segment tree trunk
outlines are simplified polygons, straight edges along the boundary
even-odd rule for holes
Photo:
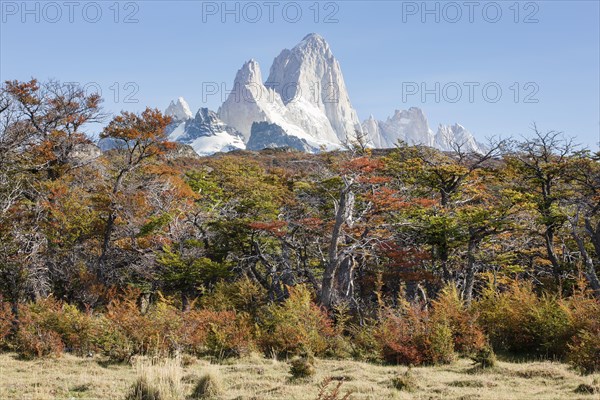
[[[110,212],[104,232],[101,253],[99,260],[99,264],[97,273],[97,277],[100,281],[104,281],[106,277],[105,275],[106,263],[110,245],[110,241],[114,228],[114,224],[117,216],[116,213],[116,205],[114,197],[112,197],[110,208]],[[121,170],[118,175],[112,190],[113,196],[115,196],[120,190],[125,174],[132,170],[132,166]]]
[[[552,226],[548,226],[544,235],[547,252],[548,257],[552,265],[553,269],[553,275],[558,288],[560,286],[560,278],[561,268],[560,263],[556,254],[554,247],[554,229]]]
[[[584,273],[593,292],[595,297],[600,299],[600,281],[596,273],[595,268],[593,261],[586,248],[583,240],[577,231],[577,219],[575,222],[571,222],[572,228],[572,235],[577,244],[579,250],[583,259],[585,267],[585,271]]]
[[[333,299],[334,285],[337,271],[341,262],[338,252],[340,239],[341,240],[343,224],[351,217],[352,194],[351,193],[351,182],[346,182],[344,187],[340,192],[340,198],[336,210],[335,220],[328,251],[328,258],[322,280],[321,291],[319,298],[320,304],[327,308],[331,308]]]
[[[352,256],[346,256],[340,264],[337,273],[337,279],[334,296],[335,300],[344,302],[351,304],[354,294],[354,271],[356,262]]]
[[[190,311],[191,305],[190,306],[189,294],[185,291],[184,290],[181,294],[182,307],[182,311],[185,312],[186,312]]]
[[[467,257],[467,263],[465,285],[463,297],[466,304],[468,307],[472,301],[474,284],[476,268],[475,263],[475,258],[474,253],[477,247],[478,243],[478,238],[471,236],[469,240],[468,246]]]

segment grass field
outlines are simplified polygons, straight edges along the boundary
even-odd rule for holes
[[[333,377],[332,385],[343,378],[342,393],[352,391],[351,399],[414,399],[511,400],[580,399],[591,400],[600,399],[597,386],[600,379],[600,375],[580,376],[564,364],[548,362],[535,362],[519,363],[499,362],[497,367],[485,372],[474,370],[471,361],[462,359],[446,366],[413,368],[412,372],[418,387],[411,392],[397,390],[391,383],[394,377],[405,372],[406,367],[381,366],[351,361],[316,360],[317,375],[303,380],[291,380],[289,372],[289,363],[252,356],[212,365],[208,360],[200,359],[182,368],[185,393],[191,393],[194,384],[204,371],[211,369],[222,380],[224,393],[221,399],[255,400],[272,399],[316,399],[319,384],[326,377]],[[18,360],[15,354],[0,354],[0,400],[108,399],[123,400],[136,378],[136,370],[133,366],[105,364],[99,359],[82,358],[66,355],[58,359]],[[596,392],[588,394],[580,393],[576,390],[581,383],[596,387]]]

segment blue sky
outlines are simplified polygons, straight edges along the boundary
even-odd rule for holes
[[[184,96],[194,111],[203,106],[216,110],[221,102],[221,95],[203,96],[203,83],[216,82],[230,89],[236,72],[246,60],[253,58],[259,61],[265,80],[273,60],[283,48],[291,48],[308,33],[316,32],[325,37],[340,62],[352,102],[362,121],[371,114],[382,120],[397,110],[415,106],[423,109],[433,130],[440,123],[461,123],[481,139],[492,135],[515,136],[528,133],[533,122],[543,129],[560,130],[596,150],[600,134],[600,9],[598,1],[485,2],[436,2],[366,1],[240,2],[162,1],[76,1],[68,6],[63,2],[27,2],[2,0],[0,6],[0,78],[25,80],[31,77],[77,82],[101,88],[107,111],[139,110],[147,105],[164,109],[172,98]]]

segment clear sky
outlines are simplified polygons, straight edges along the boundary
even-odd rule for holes
[[[206,94],[207,83],[214,82],[230,90],[236,72],[246,60],[253,58],[260,62],[264,80],[273,60],[283,48],[291,48],[308,33],[316,32],[325,37],[341,65],[352,102],[362,121],[371,114],[382,120],[397,110],[415,106],[423,109],[433,130],[440,124],[461,123],[480,139],[494,135],[505,136],[527,134],[533,121],[543,129],[561,130],[590,148],[597,149],[600,132],[600,1],[545,1],[535,2],[497,1],[442,1],[297,1],[216,2],[188,1],[12,1],[1,0],[0,5],[0,78],[25,80],[32,77],[87,84],[91,88],[100,88],[108,111],[139,110],[147,105],[164,109],[171,99],[185,97],[194,112],[200,107],[219,108],[222,96]]]

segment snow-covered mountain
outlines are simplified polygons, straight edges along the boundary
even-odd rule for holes
[[[484,145],[480,144],[468,130],[459,124],[448,126],[440,124],[435,135],[430,128],[426,117],[421,109],[412,107],[407,110],[396,110],[393,116],[388,118],[384,121],[377,121],[372,115],[363,122],[363,129],[371,139],[375,148],[390,148],[395,146],[400,140],[410,145],[424,145],[436,148],[443,151],[451,151],[456,150],[456,146],[460,145],[462,151],[484,153],[486,149]]]
[[[170,139],[191,145],[199,155],[204,155],[235,149],[289,146],[304,151],[314,152],[339,148],[356,137],[356,132],[366,133],[368,144],[378,148],[392,148],[401,140],[409,144],[419,144],[436,147],[442,150],[451,150],[454,143],[460,143],[465,151],[482,151],[483,147],[475,140],[472,134],[460,125],[440,126],[437,135],[433,133],[422,110],[414,107],[404,110],[398,110],[384,121],[375,120],[372,116],[361,124],[350,101],[340,65],[324,38],[317,34],[309,34],[291,50],[285,49],[273,61],[268,78],[264,82],[259,63],[252,59],[243,64],[236,74],[232,91],[216,113],[204,108],[193,117],[189,107],[183,97],[171,102],[165,112],[175,120],[169,128]]]
[[[371,116],[367,120],[363,122],[363,128],[368,134],[372,141],[374,146],[378,148],[390,148],[395,146],[400,140],[410,145],[415,145],[417,144],[431,146],[433,145],[434,137],[433,133],[429,127],[427,119],[421,109],[412,107],[407,110],[396,110],[393,116],[387,118],[386,121],[377,121]]]
[[[469,152],[470,151],[480,153],[485,153],[486,149],[484,145],[480,144],[469,131],[460,124],[448,125],[444,125],[440,124],[434,139],[433,147],[445,151],[451,151],[456,150],[458,146],[463,151]]]
[[[260,122],[254,122],[251,129],[251,135],[246,145],[247,150],[261,150],[267,148],[274,148],[287,147],[306,152],[314,152],[319,150],[311,146],[307,141],[296,136],[290,135],[282,128],[278,125],[264,121]]]
[[[165,111],[165,115],[170,116],[175,121],[183,121],[189,119],[193,117],[193,115],[188,104],[183,97],[179,97],[176,101],[171,101],[171,102]]]
[[[352,138],[356,129],[361,129],[356,111],[352,108],[338,61],[334,57],[326,41],[318,34],[310,34],[291,50],[286,49],[273,61],[268,79],[264,84],[259,64],[254,60],[247,61],[236,75],[232,91],[219,110],[219,117],[228,124],[239,130],[249,140],[253,123],[263,121],[276,124],[284,130],[288,136],[295,136],[307,142],[311,148],[338,148],[348,137]]]
[[[332,142],[344,142],[355,137],[355,130],[360,128],[360,122],[356,113],[351,104],[339,62],[333,55],[329,46],[323,37],[317,34],[308,34],[300,43],[290,50],[284,49],[272,64],[266,86],[276,91],[286,105],[294,115],[302,128],[313,136],[323,137]],[[322,124],[316,126],[311,123],[315,116]]]
[[[182,113],[181,111],[189,108],[183,99],[179,98],[177,103],[170,103],[176,107],[167,109],[167,114],[172,116],[174,121],[168,128],[169,140],[189,145],[200,155],[209,155],[218,152],[222,152],[245,148],[244,139],[242,134],[219,119],[216,113],[206,108],[200,108],[195,117],[191,118],[191,113]]]

